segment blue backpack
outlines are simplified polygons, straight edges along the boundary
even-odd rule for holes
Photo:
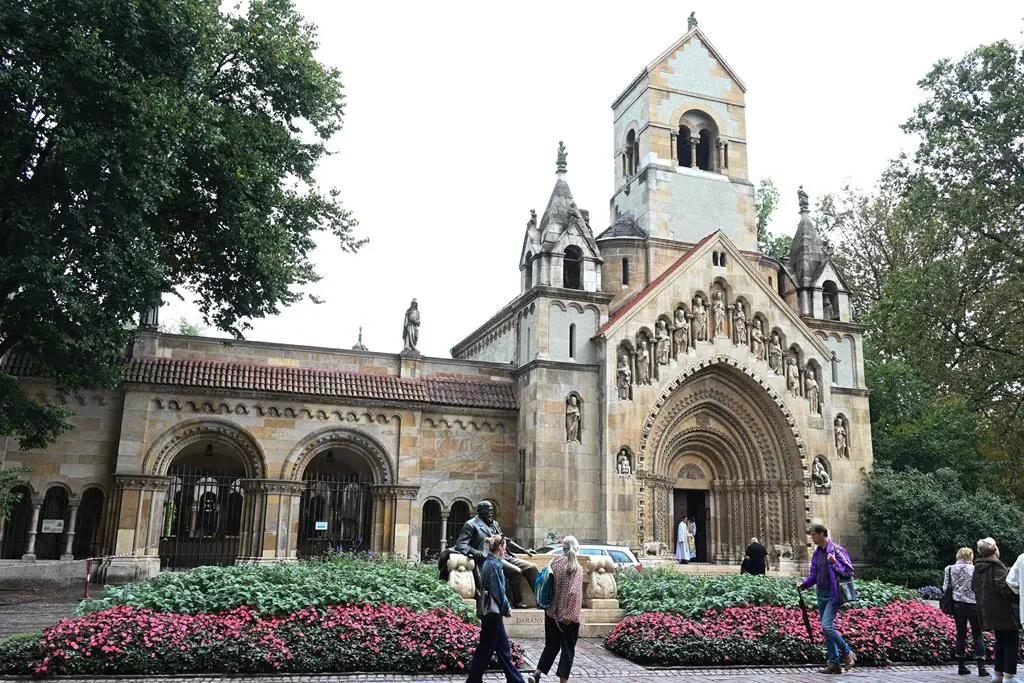
[[[551,602],[554,592],[554,576],[549,565],[539,572],[534,584],[534,590],[536,598],[537,607],[541,609],[546,609]]]

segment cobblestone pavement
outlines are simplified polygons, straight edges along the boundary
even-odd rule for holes
[[[795,683],[832,680],[834,678],[817,673],[816,667],[785,668],[781,667],[747,668],[723,668],[649,669],[619,658],[606,651],[598,639],[579,640],[572,678],[591,683],[609,683],[630,680],[698,680],[716,683],[762,683],[783,681]],[[354,681],[369,683],[411,683],[419,681],[434,683],[463,683],[465,676],[379,674],[354,674],[330,676],[294,675],[239,677],[196,676],[188,677],[120,677],[116,680],[122,683],[129,680],[192,683],[238,681],[250,681],[254,683],[350,683]],[[52,601],[55,596],[47,596],[49,601],[0,604],[0,639],[15,633],[35,632],[72,615],[75,603]],[[938,667],[900,666],[888,669],[856,668],[842,675],[841,679],[869,683],[920,683],[938,681],[972,681],[978,677],[957,677],[954,664]],[[532,671],[543,646],[542,639],[518,639],[524,647],[527,663],[523,671]],[[502,674],[490,674],[484,678],[489,683],[504,681]],[[548,683],[555,683],[557,678],[546,675],[542,680]],[[98,683],[101,679],[83,679]],[[74,679],[61,679],[63,683]]]

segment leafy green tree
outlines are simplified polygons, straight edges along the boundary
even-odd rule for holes
[[[761,180],[755,191],[755,212],[757,216],[757,233],[758,247],[761,252],[781,262],[785,263],[788,258],[789,249],[792,242],[792,236],[776,236],[770,233],[768,229],[772,216],[777,208],[780,196],[780,192],[772,179],[768,177]]]
[[[204,332],[204,328],[198,323],[190,321],[184,317],[180,317],[173,325],[165,324],[160,324],[160,332],[173,333],[189,336],[199,336]]]
[[[39,374],[53,378],[59,391],[116,384],[119,371],[113,362],[132,337],[126,326],[138,312],[166,294],[195,293],[204,323],[240,338],[252,319],[272,314],[304,297],[304,286],[319,279],[309,258],[318,232],[333,232],[337,248],[354,252],[362,243],[352,235],[355,222],[334,191],[319,188],[312,177],[329,139],[340,127],[343,108],[340,74],[316,61],[316,28],[304,22],[289,0],[253,0],[244,10],[221,13],[219,0],[81,0],[73,11],[57,0],[0,3],[0,356],[14,349]],[[69,427],[60,411],[39,405],[23,394],[11,377],[0,372],[0,434],[19,435],[21,448],[41,447]]]
[[[9,518],[12,510],[21,500],[21,494],[14,492],[14,488],[25,481],[30,470],[22,467],[17,467],[13,468],[0,469],[0,522]]]

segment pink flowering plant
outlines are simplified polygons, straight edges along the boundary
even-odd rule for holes
[[[364,604],[347,606],[308,607],[284,616],[262,616],[247,606],[215,614],[174,614],[121,605],[62,622],[44,632],[38,641],[21,639],[0,645],[0,674],[79,675],[311,672],[389,671],[408,672],[461,672],[466,668],[479,639],[479,628],[446,609],[415,611],[404,607]],[[513,643],[513,658],[520,664],[523,660],[522,647]]]
[[[823,639],[815,610],[810,612],[813,641],[809,640],[800,610],[774,606],[744,606],[708,611],[696,617],[660,612],[628,617],[618,624],[607,639],[606,646],[611,652],[641,664],[659,666],[797,664],[820,663],[824,661]],[[836,621],[837,627],[857,655],[859,664],[880,666],[898,662],[933,664],[952,660],[955,629],[952,619],[937,609],[919,601],[900,601],[888,605],[862,608],[851,607],[840,612]]]

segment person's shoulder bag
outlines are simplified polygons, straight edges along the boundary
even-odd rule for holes
[[[839,601],[840,605],[856,601],[860,598],[854,580],[853,575],[845,576],[836,572],[839,591]],[[838,548],[841,546],[835,546]]]
[[[939,604],[940,610],[947,615],[952,615],[954,607],[953,590],[953,583],[951,573],[951,567],[947,566],[945,571],[946,577],[946,585],[947,587],[940,597]]]
[[[481,584],[480,589],[477,594],[476,613],[478,619],[482,619],[488,613],[490,606],[492,597],[489,588],[488,573],[489,569],[486,565],[481,573]]]

